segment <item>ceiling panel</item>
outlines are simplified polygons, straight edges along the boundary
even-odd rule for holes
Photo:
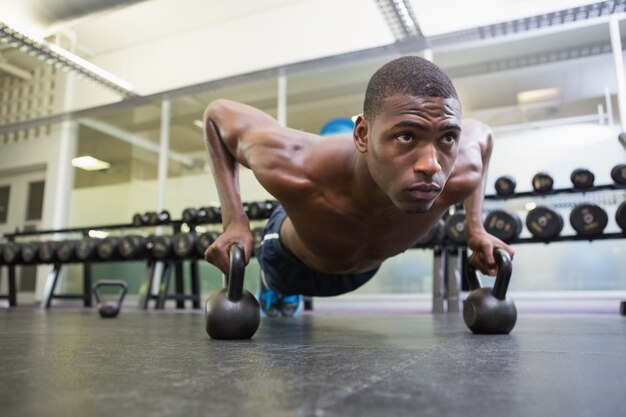
[[[409,0],[424,36],[432,36],[511,20],[543,14],[593,3],[595,1],[585,0],[477,0],[473,1],[461,0],[450,0],[437,2],[426,0]]]

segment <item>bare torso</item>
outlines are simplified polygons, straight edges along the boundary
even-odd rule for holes
[[[482,181],[482,148],[480,126],[470,123],[466,133],[466,125],[460,141],[459,155],[446,185],[429,210],[423,213],[406,213],[393,206],[384,210],[375,211],[368,207],[367,200],[355,198],[350,188],[350,170],[346,168],[356,151],[351,136],[337,136],[319,140],[316,159],[323,160],[323,170],[318,166],[311,186],[295,198],[279,198],[288,215],[281,229],[281,240],[286,248],[312,269],[330,273],[346,273],[367,271],[379,266],[384,260],[410,248],[423,236],[451,205],[462,201],[475,191]]]

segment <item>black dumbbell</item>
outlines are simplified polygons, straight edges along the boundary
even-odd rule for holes
[[[2,255],[4,264],[11,265],[19,264],[24,265],[33,264],[38,261],[37,252],[37,246],[31,242],[15,243],[17,242],[8,242],[5,246]]]
[[[75,242],[75,252],[77,260],[81,262],[86,262],[93,261],[98,259],[97,250],[97,246],[100,240],[101,239],[89,238],[84,238],[81,240]]]
[[[467,238],[466,237],[465,216],[465,212],[461,210],[456,212],[447,218],[445,224],[445,233],[448,239],[449,239],[456,243],[465,243]]]
[[[542,194],[550,193],[553,189],[554,181],[552,177],[548,174],[544,172],[539,172],[533,177],[532,182],[532,186],[535,192]]]
[[[147,213],[141,214],[143,213],[136,213],[133,215],[132,224],[135,226],[143,226],[148,224],[148,220]]]
[[[113,261],[119,259],[119,243],[120,239],[117,237],[112,237],[110,236],[100,240],[97,245],[96,250],[99,259],[103,261]]]
[[[200,207],[197,212],[197,218],[196,222],[197,224],[201,224],[208,223],[208,214],[209,208],[207,207]]]
[[[161,225],[169,222],[171,218],[170,213],[166,210],[164,210],[159,213],[152,211],[146,212],[147,225],[152,226]]]
[[[616,222],[623,232],[626,232],[626,200],[619,205],[617,210],[616,211],[615,218]]]
[[[194,208],[187,208],[183,210],[182,215],[182,220],[187,224],[191,225],[196,223],[198,218],[198,210]]]
[[[35,242],[25,242],[20,244],[21,248],[20,250],[21,254],[22,263],[27,264],[34,264],[38,262],[38,247]]]
[[[160,260],[164,260],[172,258],[173,253],[172,248],[172,236],[166,235],[162,235],[158,236],[152,236],[148,239],[147,246],[146,246],[149,254],[153,259]]]
[[[3,252],[3,260],[6,265],[14,265],[20,263],[21,261],[20,245],[15,242],[9,242],[4,245]]]
[[[208,298],[205,305],[205,327],[209,336],[214,339],[249,339],[254,335],[260,323],[260,306],[253,294],[243,288],[244,282],[245,266],[244,251],[239,245],[232,245],[229,251],[230,265],[227,280],[227,288],[212,293]]]
[[[515,192],[516,185],[516,181],[512,177],[508,176],[500,176],[495,182],[495,188],[497,195],[503,197],[507,197],[513,195]]]
[[[206,207],[207,211],[207,223],[220,223],[222,219],[221,214],[221,208],[217,206],[208,206],[210,207]]]
[[[614,166],[611,171],[611,176],[615,184],[622,185],[626,185],[626,164],[619,164],[615,166]]]
[[[124,297],[127,292],[127,285],[124,281],[118,280],[100,280],[93,286],[93,292],[98,305],[98,312],[102,318],[114,318],[119,315]],[[122,288],[115,301],[104,301],[100,293],[100,288],[103,287],[112,287],[110,286]]]
[[[77,245],[77,241],[71,240],[60,241],[56,248],[56,256],[60,263],[68,263],[76,261],[77,259],[75,250]]]
[[[181,259],[196,258],[196,248],[195,250],[196,237],[195,233],[176,233],[172,238],[172,249],[176,257]]]
[[[576,168],[571,174],[570,179],[575,189],[580,190],[587,190],[593,188],[594,183],[595,179],[595,175],[589,170],[584,168]]]
[[[494,255],[498,268],[497,276],[493,288],[482,288],[480,280],[475,269],[467,261],[466,266],[466,274],[471,292],[463,303],[463,317],[466,324],[473,333],[480,334],[509,334],[516,324],[517,314],[516,306],[511,298],[506,295],[512,272],[512,263],[508,253],[500,249],[494,249]]]
[[[275,204],[269,200],[254,202],[250,203],[248,211],[248,216],[250,220],[256,220],[265,219],[269,217],[272,212],[275,208]]]
[[[264,228],[262,227],[256,227],[251,230],[254,240],[254,248],[256,249],[260,248],[264,235]]]
[[[588,236],[596,236],[601,235],[608,223],[608,215],[602,208],[596,205],[587,203],[577,204],[570,214],[570,223],[579,235]]]
[[[37,243],[38,249],[37,249],[39,261],[42,263],[46,264],[55,263],[59,261],[56,257],[56,248],[59,242],[53,241],[42,241]]]
[[[484,223],[485,230],[489,233],[507,243],[517,239],[522,231],[523,227],[522,219],[514,213],[503,210],[493,210],[486,216]]]
[[[209,232],[205,232],[197,236],[195,246],[197,255],[203,258],[206,250],[220,235],[217,231],[210,231]]]
[[[136,235],[128,235],[120,238],[118,247],[118,251],[121,258],[125,260],[133,260],[142,259],[146,256],[147,252],[147,240],[145,237]]]
[[[538,206],[528,212],[526,219],[526,227],[535,238],[548,241],[560,235],[564,225],[564,223],[562,216],[554,210],[544,206]]]

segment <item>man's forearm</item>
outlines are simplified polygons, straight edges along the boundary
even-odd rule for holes
[[[205,117],[204,123],[205,139],[205,144],[207,148],[211,168],[220,201],[222,214],[222,221],[225,229],[234,224],[243,224],[248,225],[249,221],[243,209],[240,193],[238,177],[238,163],[228,149],[222,140],[219,131],[213,122],[210,117]]]
[[[484,231],[483,219],[482,218],[484,194],[485,183],[486,177],[486,173],[483,173],[481,183],[471,195],[463,201],[466,212],[466,225],[468,234],[470,235],[474,233]]]
[[[465,199],[464,204],[466,211],[466,225],[468,234],[484,231],[483,218],[482,219],[483,209],[484,193],[486,186],[486,182],[488,174],[489,163],[493,146],[493,139],[490,129],[484,134],[486,135],[481,147],[482,167],[482,172],[480,184],[469,197]]]

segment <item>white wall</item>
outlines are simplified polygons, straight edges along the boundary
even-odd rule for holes
[[[36,167],[45,167],[45,185],[41,225],[41,229],[49,229],[53,228],[55,217],[54,209],[56,197],[54,191],[59,186],[57,179],[60,142],[60,125],[54,125],[49,136],[0,147],[0,175],[8,175],[12,172],[25,170]],[[38,266],[35,298],[39,300],[41,297],[45,281],[50,268],[49,266]]]

